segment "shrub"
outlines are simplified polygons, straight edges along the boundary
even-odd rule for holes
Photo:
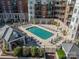
[[[60,23],[57,23],[56,26],[59,27],[60,25]]]
[[[14,49],[14,56],[22,56],[22,47],[17,47],[15,48]]]
[[[65,30],[63,30],[63,35],[66,36],[67,35],[67,31]]]
[[[14,56],[18,56],[18,57],[22,56],[27,57],[43,57],[44,55],[44,49],[43,48],[31,47],[32,48],[24,46],[23,45],[23,49],[22,47],[18,47],[14,48]]]
[[[53,25],[57,25],[57,21],[53,21],[52,23]]]
[[[7,52],[9,49],[9,48],[8,44],[4,41],[3,44],[3,50],[4,48]]]
[[[3,54],[6,54],[6,56],[9,49],[7,48],[9,48],[7,43],[4,41],[3,43],[3,47],[2,48]]]
[[[32,47],[31,50],[31,56],[34,57],[35,57],[37,52],[37,48],[36,47]]]
[[[60,23],[56,21],[53,21],[52,24],[58,27],[60,26]]]
[[[23,56],[30,56],[30,48],[29,47],[25,47],[24,45],[23,50]]]
[[[44,49],[42,48],[40,48],[39,47],[38,52],[39,57],[43,57],[44,55]]]

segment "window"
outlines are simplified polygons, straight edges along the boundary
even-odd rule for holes
[[[29,13],[32,14],[32,12]]]
[[[78,21],[78,17],[76,20],[76,24]]]
[[[72,34],[72,39],[74,35],[75,34]]]
[[[17,15],[15,15],[15,18],[17,18]]]
[[[36,0],[37,3],[40,3],[42,1],[40,0]]]
[[[2,15],[4,16],[5,19],[6,17],[6,15]]]
[[[2,16],[3,15],[0,15],[0,19]]]
[[[30,9],[32,9],[32,6],[30,6]]]
[[[79,15],[79,10],[78,13]]]
[[[75,19],[73,16],[72,20],[74,23],[74,19]]]
[[[31,16],[30,18],[32,19],[34,17]]]
[[[30,4],[33,4],[33,1],[30,1]]]
[[[77,11],[77,9],[75,9],[74,12],[75,14]]]
[[[76,28],[77,27],[74,27],[74,31]]]
[[[75,57],[71,57],[71,59],[78,59]]]
[[[56,4],[59,4],[59,2],[56,2]]]
[[[71,24],[70,26],[71,30],[73,26]]]

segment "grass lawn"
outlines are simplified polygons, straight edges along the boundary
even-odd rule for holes
[[[59,59],[65,59],[65,54],[63,50],[62,49],[58,49],[57,52]]]

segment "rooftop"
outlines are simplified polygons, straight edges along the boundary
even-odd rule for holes
[[[1,27],[2,32],[1,30],[0,34],[1,35],[0,38],[6,39],[4,40],[9,41],[22,37],[24,35],[19,31],[15,30],[15,29],[10,27],[7,25],[6,25],[2,28]]]
[[[69,54],[78,55],[79,57],[79,48],[73,43],[64,43],[63,42],[62,47],[67,57]]]

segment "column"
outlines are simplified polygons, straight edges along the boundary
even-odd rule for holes
[[[9,43],[9,49],[11,52],[12,49],[12,47],[9,41],[8,45]]]
[[[24,44],[25,46],[26,44],[25,39],[25,35],[23,38]]]

